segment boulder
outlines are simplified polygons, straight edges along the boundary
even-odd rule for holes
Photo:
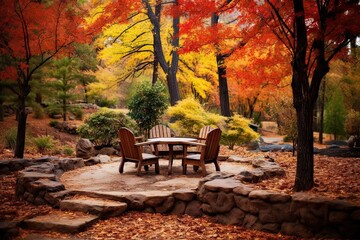
[[[88,139],[83,139],[83,138],[79,140],[76,146],[76,157],[84,158],[86,159],[91,157],[95,155],[94,147],[93,143]]]

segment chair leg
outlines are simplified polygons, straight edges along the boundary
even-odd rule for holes
[[[200,163],[202,170],[202,176],[205,177],[207,175],[206,168],[204,163]]]
[[[142,166],[139,162],[138,164],[137,171],[137,175],[140,176],[141,174],[141,168]]]
[[[161,173],[160,172],[159,162],[156,162],[155,165],[155,173],[157,174]]]
[[[124,165],[125,162],[122,158],[120,165],[119,166],[119,173],[123,173]]]
[[[182,165],[183,169],[183,174],[186,175],[187,169],[187,164],[183,163],[183,167]]]
[[[214,166],[215,164],[216,171],[220,171],[220,169],[219,165],[217,161],[214,161]]]

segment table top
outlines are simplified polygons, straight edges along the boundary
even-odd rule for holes
[[[193,142],[198,140],[194,138],[171,137],[172,138],[153,138],[146,140],[149,142],[166,143],[168,144],[177,143],[181,144],[187,142]]]

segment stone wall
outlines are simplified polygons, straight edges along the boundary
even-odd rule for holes
[[[94,197],[100,197],[128,203],[128,210],[175,214],[186,214],[196,217],[200,217],[204,214],[214,216],[219,223],[238,225],[253,229],[270,232],[303,237],[340,238],[355,238],[360,236],[360,206],[343,201],[329,199],[305,193],[296,193],[291,195],[267,190],[257,190],[252,188],[228,174],[210,174],[200,182],[197,190],[183,189],[172,192],[162,191],[127,192],[108,193],[72,191],[65,190],[64,186],[59,180],[60,175],[64,172],[88,165],[100,163],[92,160],[84,160],[80,158],[70,159],[42,158],[35,160],[20,160],[0,161],[0,172],[21,170],[18,175],[16,186],[16,196],[37,205],[48,204],[54,207],[58,207],[62,199],[66,196],[76,194],[82,194]]]

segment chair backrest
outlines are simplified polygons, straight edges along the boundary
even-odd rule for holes
[[[206,162],[206,160],[210,160],[217,159],[219,151],[220,145],[220,140],[222,131],[218,128],[211,130],[207,135],[205,143],[206,145],[205,149],[202,152],[204,158],[203,158]]]
[[[171,130],[170,128],[164,125],[160,124],[159,124],[150,129],[149,136],[150,134],[150,138],[168,138],[172,137]],[[168,145],[164,144],[159,144],[158,146],[158,150],[161,151],[169,151]],[[154,151],[153,147],[152,145],[152,150]]]
[[[139,152],[136,146],[135,145],[136,142],[135,137],[132,131],[124,127],[119,129],[118,135],[120,140],[121,152],[123,157],[128,158],[134,159],[138,159],[140,160]]]
[[[213,128],[209,125],[202,127],[199,133],[199,138],[198,142],[201,143],[205,143],[205,138],[206,140],[207,135],[210,131],[214,129],[215,128]],[[201,146],[197,146],[196,150],[199,152],[201,151]]]

